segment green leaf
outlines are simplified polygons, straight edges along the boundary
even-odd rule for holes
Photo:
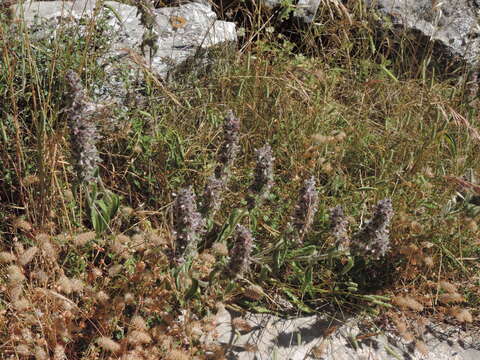
[[[100,215],[95,207],[92,207],[91,212],[91,219],[93,227],[97,234],[98,234],[102,233],[105,229],[104,222]]]
[[[271,314],[272,312],[272,311],[262,306],[253,305],[249,307],[251,308],[250,309],[258,313],[264,313]]]
[[[309,267],[305,273],[304,280],[304,287],[305,289],[311,286],[312,286],[313,282],[313,272],[312,267]]]
[[[283,288],[284,293],[288,296],[293,303],[302,311],[306,313],[312,313],[315,311],[312,309],[301,301],[300,299],[289,290],[285,288]]]
[[[187,292],[185,296],[185,300],[188,300],[194,296],[199,288],[199,282],[197,279],[193,278],[192,279],[192,284]]]
[[[244,209],[234,209],[229,218],[220,231],[218,236],[217,237],[217,242],[223,242],[227,240],[233,233],[235,231],[236,225],[240,223],[244,217],[248,214],[248,211]]]

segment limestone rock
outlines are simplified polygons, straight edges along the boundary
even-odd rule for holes
[[[477,67],[480,63],[480,2],[465,0],[435,1],[426,0],[365,0],[367,4],[392,20],[395,25],[399,25],[411,31],[415,31],[440,45],[450,56],[459,58],[470,66]]]
[[[415,347],[415,343],[407,342],[392,331],[384,332],[376,330],[368,334],[361,330],[358,319],[347,319],[343,321],[324,315],[319,315],[286,319],[266,314],[248,314],[243,317],[244,321],[241,329],[235,329],[231,313],[222,308],[216,314],[217,332],[218,337],[203,340],[222,345],[228,352],[227,359],[243,360],[278,359],[298,360],[311,359],[337,360],[378,359],[402,359],[471,360],[480,359],[480,338],[477,330],[473,330],[469,333],[452,326],[448,327],[431,323],[427,324],[424,332],[416,337],[423,345]]]
[[[36,1],[28,3],[14,5],[14,13],[17,18],[23,18],[27,26],[33,26],[37,21],[46,20],[57,21],[57,25],[61,23],[74,23],[80,19],[90,19],[94,16],[107,16],[108,24],[112,28],[110,41],[111,47],[108,57],[116,61],[127,56],[132,57],[149,68],[161,78],[165,78],[192,57],[204,56],[206,49],[225,43],[237,42],[235,23],[218,21],[216,15],[208,4],[201,2],[194,2],[172,7],[156,9],[155,14],[157,24],[156,29],[158,36],[157,44],[158,50],[150,59],[149,54],[143,55],[141,49],[142,37],[146,29],[142,25],[138,16],[136,7],[112,1],[77,0],[73,2],[63,1]],[[43,30],[41,36],[53,36],[57,26]]]

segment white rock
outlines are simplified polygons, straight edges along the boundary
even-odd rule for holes
[[[209,339],[225,346],[229,351],[229,359],[244,360],[270,360],[274,359],[283,360],[295,360],[314,359],[313,353],[323,347],[323,354],[320,358],[325,360],[392,359],[407,359],[416,360],[424,359],[447,360],[480,360],[480,337],[463,332],[453,326],[446,331],[440,326],[432,324],[427,325],[428,332],[422,334],[423,341],[426,345],[429,351],[428,355],[422,355],[415,348],[393,333],[386,333],[374,334],[362,340],[355,340],[358,335],[365,335],[360,330],[355,319],[350,319],[342,322],[326,315],[322,316],[313,316],[284,319],[269,314],[248,314],[243,318],[252,326],[253,330],[246,333],[235,332],[232,326],[232,316],[228,311],[222,310],[217,313],[217,340]],[[331,334],[329,329],[336,329]]]

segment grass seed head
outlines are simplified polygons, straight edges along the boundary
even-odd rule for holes
[[[453,314],[458,322],[459,321],[461,323],[471,323],[473,322],[473,318],[470,312],[466,309],[456,309],[453,313]]]
[[[13,223],[14,228],[25,232],[29,232],[32,230],[32,226],[29,222],[22,218],[16,218]]]
[[[237,317],[232,320],[232,324],[235,329],[241,331],[245,331],[247,332],[252,330],[252,325],[251,325],[244,319],[240,317]]]
[[[134,330],[130,332],[129,333],[127,337],[127,341],[134,346],[142,344],[147,344],[151,342],[152,340],[149,334],[144,331]]]
[[[428,348],[424,342],[420,340],[416,340],[415,344],[415,348],[423,355],[426,356],[430,353],[429,352]]]
[[[16,284],[21,283],[25,280],[25,276],[22,271],[21,268],[16,265],[11,265],[7,267],[8,276],[8,280],[10,284]]]
[[[108,274],[111,278],[112,277],[118,274],[122,271],[122,267],[123,268],[121,264],[116,264],[112,266],[108,269]]]
[[[443,290],[447,292],[452,294],[457,292],[458,291],[456,286],[444,280],[441,280],[439,283],[439,287]]]
[[[85,287],[85,283],[81,280],[76,278],[74,278],[70,280],[71,288],[72,288],[72,292],[78,293],[82,293]]]
[[[20,344],[15,347],[15,351],[17,355],[24,356],[28,356],[32,355],[32,353],[30,347],[24,344]]]
[[[97,339],[97,343],[99,347],[106,351],[114,353],[120,352],[121,348],[120,344],[119,344],[113,340],[107,337],[101,337]]]
[[[260,286],[256,285],[251,285],[247,287],[244,292],[244,296],[252,300],[259,301],[264,295],[263,289]]]
[[[462,295],[459,295],[461,294],[454,292],[456,293],[451,293],[443,294],[439,295],[438,298],[439,302],[446,304],[453,303],[460,303],[464,301],[465,300]]]
[[[23,298],[19,298],[19,299],[13,302],[12,305],[14,306],[15,310],[19,312],[23,312],[30,308],[31,306],[31,304],[27,299]]]
[[[212,245],[212,252],[217,256],[228,256],[228,249],[226,245],[223,243],[217,242]]]
[[[130,324],[130,326],[136,330],[145,331],[147,330],[147,326],[145,321],[141,316],[137,315],[136,315],[131,319]]]
[[[4,251],[2,252],[0,252],[0,263],[7,264],[5,263],[10,263],[16,261],[16,256],[10,252]]]
[[[37,253],[38,252],[38,248],[35,246],[28,248],[23,254],[20,255],[18,259],[18,263],[22,266],[26,266],[27,264],[31,262]]]
[[[434,262],[432,257],[428,256],[427,256],[423,258],[423,261],[426,267],[431,268],[434,266]]]
[[[105,303],[110,299],[109,295],[104,291],[102,290],[98,292],[95,297],[100,303]]]
[[[392,300],[392,302],[401,308],[407,308],[416,311],[420,312],[424,309],[423,305],[411,297],[409,296],[395,296]]]
[[[90,232],[85,232],[78,234],[75,237],[74,235],[73,241],[75,246],[80,247],[85,245],[96,238],[96,233],[92,231],[88,231]]]
[[[35,360],[48,360],[48,356],[47,353],[43,347],[39,346],[35,346],[34,351]]]
[[[191,356],[189,354],[182,350],[175,350],[175,349],[168,352],[166,360],[190,360],[191,358]]]
[[[54,349],[54,353],[53,360],[67,360],[67,357],[65,353],[65,349],[63,345],[57,344]]]
[[[73,290],[72,285],[72,283],[70,279],[64,275],[62,275],[59,279],[57,283],[57,289],[61,292],[67,295],[71,294]]]

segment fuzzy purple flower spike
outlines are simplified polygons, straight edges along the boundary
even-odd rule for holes
[[[336,241],[335,245],[339,251],[349,251],[350,247],[350,239],[348,235],[348,222],[346,217],[341,206],[336,206],[330,210],[330,215],[331,227],[333,235]]]
[[[357,233],[353,237],[352,249],[354,254],[358,256],[370,257],[377,260],[384,256],[390,249],[389,229],[390,221],[394,214],[392,203],[390,199],[379,200],[376,206],[372,219],[366,223],[364,227]]]
[[[305,237],[310,230],[314,220],[315,215],[318,209],[318,202],[319,200],[318,193],[315,188],[316,184],[315,179],[313,176],[304,181],[304,185],[301,189],[299,199],[294,211],[292,225],[296,233],[298,242],[302,243]]]
[[[251,260],[251,254],[253,246],[253,238],[251,233],[249,229],[239,224],[236,228],[235,244],[231,251],[230,262],[228,268],[229,272],[233,277],[237,276],[241,276],[248,268]]]
[[[97,132],[95,121],[97,118],[103,116],[106,108],[104,105],[91,102],[87,96],[82,84],[80,78],[76,72],[72,70],[68,70],[65,77],[68,85],[68,97],[71,104],[67,110],[68,125],[70,129],[72,150],[74,161],[74,166],[77,176],[79,182],[88,182],[92,181],[100,159],[96,145],[96,143],[100,138]]]
[[[205,230],[205,222],[201,215],[197,210],[196,198],[191,186],[180,190],[178,193],[173,205],[173,217],[176,241],[175,252],[174,256],[177,262],[181,263],[195,255],[197,251],[197,246]]]

